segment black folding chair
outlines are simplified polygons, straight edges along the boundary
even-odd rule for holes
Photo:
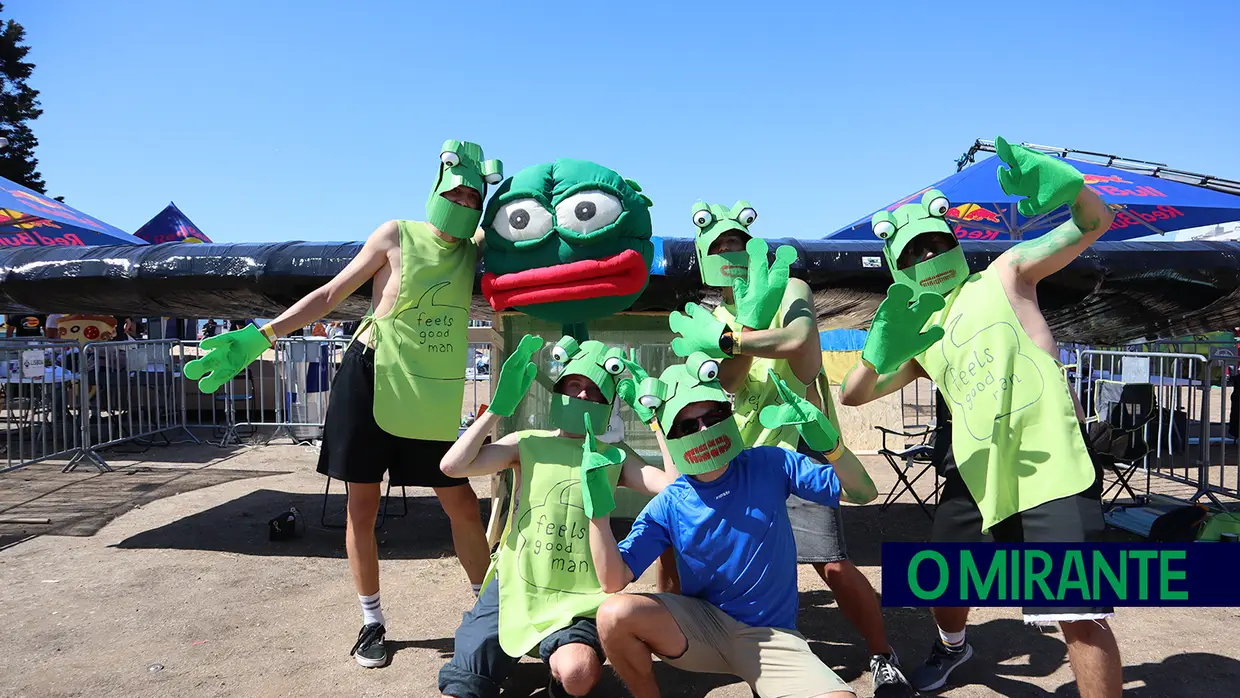
[[[1129,383],[1101,380],[1095,383],[1095,404],[1096,415],[1088,427],[1088,445],[1092,458],[1112,475],[1113,479],[1106,487],[1101,496],[1105,511],[1113,508],[1121,495],[1126,493],[1134,502],[1142,501],[1129,482],[1151,449],[1147,435],[1148,429],[1158,415],[1155,387],[1150,383]]]
[[[927,502],[936,504],[940,486],[937,475],[934,440],[939,428],[932,426],[907,432],[891,430],[881,426],[876,426],[882,435],[882,448],[878,451],[887,461],[898,478],[880,506],[881,513],[907,492],[929,518],[933,518],[933,514],[927,507]],[[935,484],[930,496],[923,499],[914,486],[930,472]],[[904,441],[898,447],[889,441],[889,437]]]

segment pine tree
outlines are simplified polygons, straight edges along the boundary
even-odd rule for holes
[[[26,81],[32,73],[35,64],[24,60],[31,49],[24,44],[26,30],[13,20],[0,20],[0,136],[8,140],[8,145],[0,150],[0,176],[42,193],[46,193],[46,186],[37,168],[38,161],[34,154],[38,141],[28,124],[42,114],[38,99],[38,91],[30,87]],[[0,14],[5,9],[0,2]]]

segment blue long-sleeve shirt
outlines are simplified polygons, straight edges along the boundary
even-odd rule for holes
[[[795,452],[775,447],[758,447],[745,450],[733,460],[722,477],[707,483],[682,475],[651,500],[636,519],[628,536],[619,544],[620,554],[636,578],[670,545],[675,552],[683,595],[701,598],[749,626],[794,629],[798,609],[795,543],[785,504],[790,493],[827,506],[839,505],[840,484],[834,469]]]

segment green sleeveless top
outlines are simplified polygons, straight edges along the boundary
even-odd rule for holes
[[[798,379],[787,360],[752,357],[750,368],[743,384],[734,395],[734,413],[745,447],[774,446],[796,451],[800,437],[795,426],[784,426],[774,430],[763,427],[758,418],[762,407],[779,403],[778,392],[774,384],[770,381],[768,370],[773,368],[776,375],[785,382],[794,393],[801,397],[806,397],[807,386]],[[824,406],[824,411],[830,419],[835,420],[835,413],[827,383],[820,372],[818,380],[818,391]],[[729,326],[734,332],[740,327],[732,310],[721,304],[714,311],[715,317]],[[769,329],[782,329],[784,313],[782,308]]]
[[[434,234],[424,222],[399,221],[401,261],[399,295],[393,308],[381,317],[375,317],[372,310],[360,325],[355,338],[368,326],[374,327],[375,371],[374,418],[382,430],[400,437],[442,441],[454,441],[458,436],[467,360],[469,312],[478,250],[471,239],[449,244]]]
[[[930,319],[944,328],[945,338],[916,359],[941,390],[952,413],[952,444],[958,469],[983,515],[982,530],[986,531],[999,521],[1048,501],[1076,494],[1088,488],[1094,482],[1094,468],[1082,437],[1066,377],[1059,362],[1031,341],[1009,303],[997,271],[991,268],[974,275],[947,297],[945,308]]]
[[[519,434],[520,488],[512,501],[507,524],[486,583],[498,573],[500,581],[499,635],[501,648],[511,657],[523,656],[551,634],[569,625],[574,617],[593,617],[606,596],[598,582],[589,545],[589,520],[583,508],[580,479],[582,440],[552,436],[549,431],[526,431]],[[608,466],[608,478],[613,490],[618,484],[622,466]]]

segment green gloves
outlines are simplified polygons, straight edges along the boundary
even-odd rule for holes
[[[1063,159],[1042,153],[1023,146],[1011,146],[1001,136],[995,139],[996,151],[1000,158],[1010,169],[1000,167],[997,171],[998,180],[1006,194],[1026,197],[1017,204],[1020,215],[1031,217],[1052,211],[1062,205],[1073,203],[1085,184],[1083,175]]]
[[[774,264],[768,268],[767,259],[768,243],[760,238],[751,238],[746,245],[749,262],[747,279],[733,279],[733,287],[736,309],[736,321],[743,326],[758,330],[768,329],[780,307],[789,278],[790,266],[797,256],[793,247],[784,245],[777,248]]]
[[[626,458],[622,449],[604,444],[602,453],[596,450],[598,446],[589,414],[585,415],[586,431],[583,447],[583,455],[581,469],[582,496],[583,506],[587,516],[592,519],[608,515],[615,509],[615,499],[607,473],[607,468],[621,465]]]
[[[656,418],[655,409],[641,404],[637,395],[638,386],[649,378],[649,374],[635,360],[635,350],[630,350],[630,357],[621,359],[629,371],[632,377],[628,379],[622,379],[617,386],[617,393],[625,403],[629,405],[642,422],[649,425]]]
[[[225,384],[265,352],[273,347],[272,343],[257,326],[251,324],[240,330],[232,331],[205,339],[201,342],[200,347],[209,352],[200,358],[190,362],[184,366],[184,375],[191,380],[199,381],[199,390],[205,393],[212,393]]]
[[[768,369],[768,374],[780,397],[782,404],[769,405],[760,410],[759,421],[765,429],[777,429],[784,426],[795,425],[802,438],[810,448],[828,455],[829,459],[835,457],[833,453],[840,445],[840,436],[838,430],[824,413],[803,397],[798,396],[789,389],[785,382],[776,375],[773,369]]]
[[[538,375],[537,367],[531,358],[544,346],[544,339],[526,334],[521,340],[515,350],[503,364],[488,412],[510,418]]]
[[[946,306],[943,296],[933,293],[922,293],[912,305],[913,289],[904,284],[894,284],[888,288],[888,294],[877,310],[862,352],[862,359],[881,375],[894,372],[906,361],[921,354],[943,338],[944,332],[940,326],[933,326],[922,332],[922,328],[934,313]]]
[[[670,314],[669,320],[672,331],[682,336],[672,339],[671,346],[673,352],[679,357],[687,357],[696,352],[702,352],[715,359],[725,359],[729,357],[721,349],[720,340],[728,326],[698,304],[689,302],[685,309],[687,315],[677,311]]]

